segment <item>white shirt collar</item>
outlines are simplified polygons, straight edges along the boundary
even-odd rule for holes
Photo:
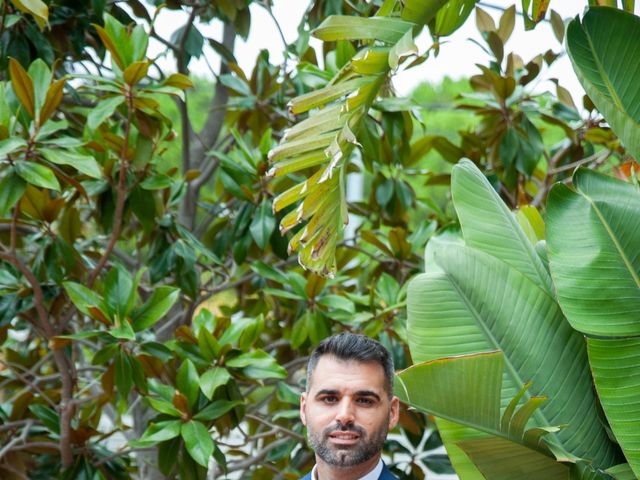
[[[358,479],[359,480],[378,480],[382,472],[383,468],[383,462],[381,457],[375,468],[368,473]],[[316,474],[317,476],[317,469],[315,465],[314,465],[311,476],[311,480],[318,480]]]

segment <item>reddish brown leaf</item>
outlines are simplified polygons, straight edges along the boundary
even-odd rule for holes
[[[49,88],[40,114],[39,121],[41,125],[47,121],[55,111],[59,105],[63,97],[63,90],[66,79],[62,79],[52,83]]]
[[[34,89],[32,80],[26,71],[18,61],[10,57],[9,64],[9,68],[13,89],[20,102],[32,118],[34,117]]]

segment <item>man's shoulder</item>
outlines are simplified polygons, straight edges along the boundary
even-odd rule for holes
[[[383,465],[383,469],[379,478],[379,480],[398,480],[396,476],[385,466],[387,465]]]
[[[391,472],[386,466],[387,465],[383,465],[383,469],[379,477],[379,480],[398,480],[396,476],[393,474]],[[311,480],[311,472],[306,475],[299,480]]]

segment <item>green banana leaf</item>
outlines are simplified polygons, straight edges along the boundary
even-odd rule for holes
[[[436,417],[436,425],[441,436],[444,445],[452,465],[456,473],[461,480],[486,480],[484,476],[463,450],[459,447],[459,443],[463,441],[485,438],[490,438],[490,435],[445,419]]]
[[[560,480],[569,479],[570,469],[568,465],[557,462],[540,438],[559,428],[524,430],[529,419],[546,399],[539,397],[532,397],[518,408],[519,403],[528,385],[513,398],[501,419],[500,412],[502,373],[504,365],[504,356],[501,351],[463,356],[445,358],[412,366],[397,374],[396,393],[402,401],[423,411],[436,415],[441,419],[450,419],[490,434],[488,438],[465,439],[457,444],[483,473],[476,477],[497,480],[519,478],[527,479],[542,478],[538,475]],[[470,402],[471,397],[477,401]]]
[[[475,249],[447,246],[436,253],[436,260],[443,272],[421,274],[410,283],[408,293],[408,323],[410,347],[414,361],[426,361],[447,356],[467,354],[493,350],[504,351],[506,367],[502,396],[503,406],[531,380],[531,394],[548,396],[550,400],[533,415],[536,426],[545,427],[561,423],[569,425],[555,436],[558,444],[575,456],[593,460],[595,464],[606,468],[615,464],[615,451],[600,423],[592,390],[585,347],[582,337],[569,326],[553,298],[523,275],[498,259]]]
[[[588,352],[597,391],[614,434],[621,446],[627,460],[636,477],[640,478],[640,368],[640,338],[618,339],[600,339],[588,338]]]
[[[452,176],[452,188],[465,242],[477,248],[462,247],[452,242],[442,242],[429,252],[433,259],[427,267],[427,272],[411,281],[408,291],[408,334],[413,361],[420,362],[450,356],[497,350],[504,351],[507,366],[501,394],[503,408],[527,382],[532,381],[530,392],[534,395],[545,395],[551,399],[533,415],[535,426],[545,427],[561,423],[569,425],[564,430],[548,437],[576,457],[588,459],[601,468],[607,468],[617,463],[617,449],[609,440],[599,418],[589,373],[585,346],[582,337],[569,326],[547,285],[546,271],[533,246],[521,229],[519,224],[475,167],[468,160],[455,167]]]
[[[635,480],[639,477],[636,477],[628,464],[622,464],[611,468],[607,469],[606,473],[608,474],[616,480]]]
[[[461,441],[460,446],[482,473],[487,480],[538,480],[542,479],[549,480],[570,480],[570,470],[568,466],[558,462],[547,456],[520,445],[498,437],[491,437],[485,439]]]
[[[534,245],[522,229],[518,220],[496,193],[486,178],[471,161],[463,159],[453,168],[451,188],[454,205],[460,222],[465,242],[468,246],[476,248],[490,254],[512,266],[546,291],[551,293],[551,279],[542,261],[536,252]]]
[[[640,192],[637,187],[583,168],[576,170],[573,179],[575,191],[562,184],[555,185],[549,195],[547,211],[547,240],[550,265],[560,305],[574,328],[587,334],[607,336],[640,335],[640,221]]]
[[[591,7],[580,22],[577,18],[569,24],[567,31],[567,49],[575,71],[585,90],[597,108],[604,116],[631,155],[640,161],[640,137],[638,133],[640,125],[640,55],[640,18],[630,13],[613,8],[603,7]]]

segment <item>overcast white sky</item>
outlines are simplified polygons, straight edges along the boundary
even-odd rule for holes
[[[446,76],[454,78],[467,77],[478,72],[476,63],[486,63],[487,56],[478,46],[469,41],[470,37],[477,39],[479,35],[475,27],[475,16],[473,12],[467,22],[442,45],[439,58],[431,58],[419,66],[397,74],[393,81],[399,95],[409,94],[421,81],[438,82]],[[271,61],[277,63],[282,62],[283,43],[273,21],[264,8],[254,3],[251,7],[252,19],[251,32],[247,42],[241,41],[236,45],[235,54],[241,67],[247,72],[251,70],[258,52],[265,48],[269,50]],[[514,51],[527,61],[548,48],[558,51],[560,47],[552,32],[548,22],[543,22],[530,32],[524,32],[522,17],[517,16],[515,31],[506,46],[506,52]],[[273,12],[279,23],[287,42],[293,42],[297,37],[297,27],[309,4],[309,0],[274,0]],[[559,78],[562,85],[571,91],[577,104],[581,103],[582,90],[574,74],[569,60],[565,55],[543,74],[536,88],[542,90],[553,89],[553,83],[544,80],[552,77]],[[178,12],[164,9],[160,15],[157,25],[158,31],[167,37],[184,23],[186,17]],[[581,13],[587,4],[587,0],[552,0],[550,6],[566,19]],[[219,21],[208,25],[202,25],[198,27],[204,35],[221,40],[222,26]],[[192,73],[201,76],[212,76],[206,61],[193,59],[190,65]],[[424,32],[415,42],[422,53],[432,44],[429,36]],[[515,4],[513,0],[493,0],[485,3],[505,8]],[[497,21],[501,12],[496,9],[484,7]],[[218,60],[210,53],[209,64],[217,70]],[[165,49],[156,45],[156,53]],[[516,6],[519,11],[521,2],[516,1]]]

